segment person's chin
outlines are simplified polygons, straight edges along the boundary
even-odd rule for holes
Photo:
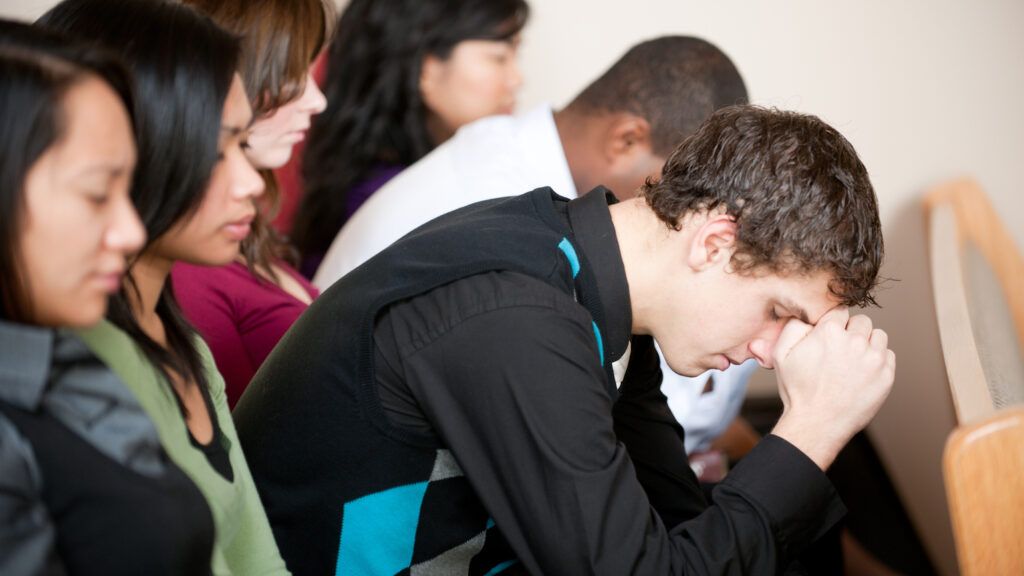
[[[511,115],[515,113],[515,104],[514,102],[510,104],[504,104],[500,106],[495,109],[494,114],[501,115]]]
[[[87,328],[93,326],[101,321],[105,316],[107,309],[109,294],[103,291],[94,291],[94,292],[79,298],[75,299],[78,303],[73,310],[68,311],[58,323],[58,325],[74,328]]]
[[[267,160],[262,168],[274,170],[282,167],[288,163],[291,158],[294,145],[290,144],[278,151],[277,151],[272,155],[268,156]]]
[[[276,147],[272,150],[265,151],[261,154],[250,154],[247,156],[251,164],[258,170],[275,170],[280,168],[287,164],[291,158],[293,151],[294,143],[287,143]]]
[[[236,260],[240,254],[240,242],[226,242],[219,249],[206,251],[202,254],[188,260],[188,263],[193,265],[215,267],[228,265]]]
[[[695,377],[712,370],[724,370],[728,368],[730,363],[727,357],[721,354],[715,354],[704,358],[686,367],[681,371],[676,371],[678,374],[689,377]]]
[[[695,377],[709,370],[703,366],[697,366],[693,361],[675,365],[674,365],[666,359],[666,362],[669,368],[676,374],[687,377]]]

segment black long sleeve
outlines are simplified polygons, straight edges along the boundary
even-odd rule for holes
[[[685,448],[685,432],[668,407],[667,399],[661,390],[661,363],[652,338],[648,336],[632,337],[630,361],[612,411],[616,438],[626,446],[640,483],[654,508],[669,529],[697,516],[707,508],[707,503],[696,476],[690,467]]]
[[[608,391],[589,315],[570,298],[538,281],[511,274],[498,273],[465,280],[392,308],[388,314],[393,340],[379,339],[425,418],[453,453],[479,497],[527,569],[538,574],[773,574],[840,518],[843,509],[824,474],[798,450],[780,438],[770,436],[742,462],[716,490],[713,505],[704,509],[703,498],[665,496],[658,508],[679,524],[669,531],[638,480],[638,473],[665,477],[664,490],[685,479],[683,469],[659,468],[657,446],[645,457],[639,444],[629,452],[617,436],[613,416],[614,400]],[[665,442],[681,432],[662,422]],[[441,321],[425,319],[454,309],[460,312]],[[461,294],[472,295],[472,302],[460,301]],[[424,322],[433,326],[428,332],[419,329]]]

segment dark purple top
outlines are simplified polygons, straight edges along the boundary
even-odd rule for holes
[[[335,236],[348,220],[368,198],[391,179],[405,169],[405,166],[391,165],[382,164],[372,168],[366,178],[353,186],[347,195],[344,215],[338,229],[334,231]],[[307,278],[312,279],[321,263],[329,246],[326,246],[322,252],[312,252],[303,256],[299,270],[301,274]]]
[[[174,266],[171,274],[175,295],[187,319],[193,324],[210,347],[218,369],[224,377],[229,405],[233,407],[268,354],[307,306],[273,282],[257,280],[244,264],[235,262],[223,267],[208,267],[179,263]],[[274,264],[296,279],[313,299],[319,295],[318,290],[283,261]]]

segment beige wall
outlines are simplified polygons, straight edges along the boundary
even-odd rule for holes
[[[986,187],[1020,245],[1024,245],[1024,201],[1018,171],[1024,155],[1024,67],[1018,63],[1024,44],[1019,28],[1024,19],[1024,3],[1014,0],[973,2],[912,0],[900,2],[869,0],[853,3],[820,2],[813,0],[750,1],[636,0],[612,3],[589,0],[531,0],[535,15],[527,32],[522,55],[527,84],[521,97],[524,105],[547,100],[561,106],[635,41],[666,33],[697,34],[718,44],[738,63],[755,102],[815,113],[841,130],[855,145],[870,171],[879,197],[887,244],[886,276],[897,278],[879,296],[883,308],[870,313],[889,333],[898,358],[897,388],[869,430],[943,573],[955,573],[955,559],[944,500],[940,463],[944,437],[954,424],[932,307],[922,216],[918,203],[921,193],[939,181],[961,174],[975,175]]]
[[[885,275],[896,278],[881,294],[882,309],[870,313],[889,333],[898,357],[897,388],[870,430],[942,572],[954,573],[955,560],[944,501],[940,463],[943,440],[953,421],[932,307],[919,198],[922,191],[940,181],[961,174],[975,175],[986,187],[1020,245],[1024,245],[1024,199],[1016,172],[1024,158],[1024,69],[1017,61],[1024,50],[1024,37],[1018,30],[1024,19],[1024,3],[1014,0],[992,0],[970,3],[953,0],[863,0],[858,3],[828,3],[811,0],[742,1],[646,0],[603,2],[592,0],[531,0],[534,16],[526,34],[522,60],[527,82],[522,94],[523,107],[546,100],[560,106],[637,40],[668,33],[697,34],[717,43],[739,64],[755,102],[814,113],[836,126],[854,143],[871,173],[880,200],[888,250]],[[0,14],[34,19],[54,2],[33,0],[3,0]]]
[[[0,17],[20,19],[35,19],[50,7],[57,3],[49,0],[0,0]]]

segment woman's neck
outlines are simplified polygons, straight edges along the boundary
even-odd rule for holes
[[[443,143],[454,135],[455,131],[445,124],[441,118],[435,114],[428,111],[425,120],[425,125],[431,142],[433,148]]]
[[[163,325],[156,311],[160,296],[167,281],[174,262],[158,255],[143,253],[131,268],[130,274],[137,292],[129,288],[129,300],[132,313],[142,330],[151,338],[162,345],[166,346],[166,340]]]

